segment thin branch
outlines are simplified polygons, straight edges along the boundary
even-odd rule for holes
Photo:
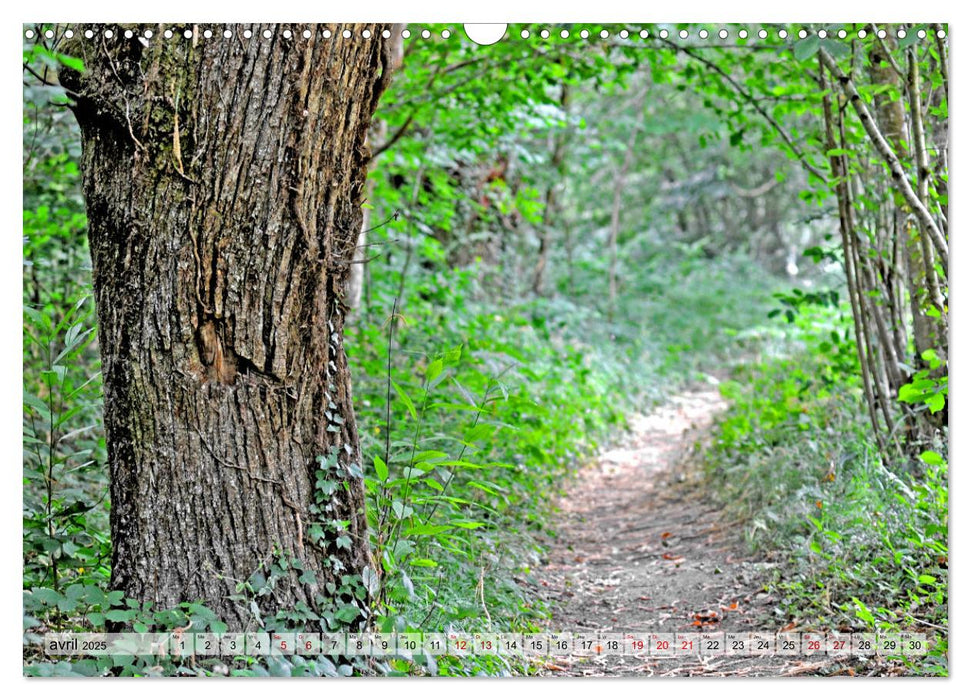
[[[804,168],[823,183],[829,181],[823,172],[814,166],[795,142],[776,120],[764,109],[754,95],[748,91],[736,80],[718,65],[694,52],[667,39],[662,39],[663,43],[676,50],[681,52],[706,66],[723,77],[742,98],[751,105],[768,124],[775,130],[798,159]]]
[[[852,209],[848,184],[845,156],[837,154],[836,129],[831,97],[827,87],[821,59],[818,80],[823,93],[822,102],[827,149],[830,154],[830,162],[840,214],[840,231],[843,250],[848,295],[851,304],[858,360],[860,365],[866,405],[872,428],[882,454],[888,454],[887,447],[875,410],[875,400],[871,377],[871,369],[866,351],[866,335],[862,324],[863,312],[859,294],[859,285],[856,267],[856,259],[852,242],[853,233]]]
[[[929,207],[929,183],[931,174],[922,113],[918,59],[915,50],[912,46],[907,51],[908,66],[907,85],[910,95],[911,127],[918,169],[917,180],[918,187],[917,196],[925,207]],[[924,259],[925,275],[929,293],[933,303],[939,311],[944,311],[944,303],[933,262],[933,254],[926,236],[921,236],[920,242]]]
[[[758,198],[765,194],[774,188],[780,182],[774,178],[753,189],[746,189],[734,183],[730,183],[731,188],[737,195],[748,198]]]
[[[837,81],[858,116],[876,149],[890,169],[897,190],[905,199],[916,215],[921,227],[930,238],[941,257],[944,267],[948,264],[948,243],[937,224],[914,190],[897,156],[882,134],[862,99],[851,77],[843,73],[834,59],[824,48],[820,48],[819,53],[822,62]]]
[[[940,24],[930,24],[938,47],[938,61],[941,74],[943,80],[943,84],[945,95],[949,97],[949,72],[947,62],[946,48],[944,43],[944,39],[937,34],[942,28]]]
[[[869,25],[873,35],[877,40],[883,51],[884,56],[892,69],[901,81],[905,81],[905,75],[893,57],[890,49],[885,40],[881,37],[876,24],[872,23]]]
[[[373,227],[364,230],[363,233],[369,233],[384,227],[393,221],[397,221],[401,212],[395,210],[392,215],[382,222]],[[393,239],[385,242],[374,242],[356,246],[356,248],[360,248],[372,246],[383,245],[388,243],[397,242],[397,239]]]
[[[381,154],[392,146],[403,137],[414,120],[418,110],[417,106],[411,113],[403,124],[392,136],[392,137],[373,150],[370,159],[372,162]]]

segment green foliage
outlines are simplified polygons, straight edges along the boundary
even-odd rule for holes
[[[860,408],[861,392],[854,344],[849,338],[848,319],[830,306],[808,306],[794,320],[787,349],[741,371],[735,381],[722,385],[733,406],[720,422],[715,443],[707,457],[709,474],[723,501],[745,525],[746,536],[754,547],[783,563],[771,585],[781,595],[780,616],[817,629],[851,629],[871,631],[921,630],[936,640],[937,651],[922,660],[918,673],[946,673],[946,639],[938,630],[947,628],[948,494],[946,458],[931,450],[921,456],[928,468],[921,478],[882,462]],[[825,340],[828,328],[835,342]]]
[[[104,462],[104,438],[98,430],[100,387],[98,375],[88,376],[89,368],[79,360],[88,352],[95,330],[89,326],[92,314],[90,298],[81,298],[61,320],[52,319],[52,308],[39,310],[25,305],[25,358],[31,358],[35,384],[25,384],[24,391],[24,577],[32,585],[48,585],[57,588],[81,575],[86,580],[107,580],[109,551],[103,502],[107,496],[101,469]]]
[[[23,251],[24,258],[23,345],[24,585],[62,589],[75,583],[103,583],[107,580],[110,552],[107,531],[107,489],[102,470],[105,460],[105,442],[100,425],[101,389],[84,208],[79,189],[77,129],[66,110],[56,105],[63,101],[63,90],[31,83],[25,87]],[[37,73],[49,71],[67,60],[37,46],[25,51],[25,59]]]
[[[550,514],[541,495],[555,488],[577,460],[596,446],[596,437],[623,419],[619,407],[608,401],[608,377],[576,345],[554,350],[529,305],[499,313],[483,309],[448,316],[457,322],[443,325],[431,304],[415,299],[393,341],[390,382],[387,375],[389,334],[380,327],[359,327],[348,336],[354,364],[361,369],[356,386],[359,423],[374,426],[361,440],[371,469],[365,474],[374,558],[379,565],[376,601],[379,628],[388,631],[442,629],[449,625],[474,631],[533,630],[543,615],[522,586],[530,578],[528,562],[537,560],[537,545],[527,531],[511,537],[525,524],[539,533]],[[387,425],[387,399],[391,398],[391,424]],[[451,672],[473,672],[459,665]],[[433,343],[450,349],[436,353]]]
[[[933,414],[944,409],[948,392],[948,376],[934,376],[942,364],[936,352],[932,349],[928,349],[921,354],[921,359],[927,363],[926,368],[913,372],[911,381],[900,388],[897,399],[903,403],[923,405]]]

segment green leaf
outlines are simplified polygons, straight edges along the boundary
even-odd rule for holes
[[[374,569],[368,565],[363,568],[362,575],[362,580],[369,594],[373,597],[377,595],[380,585],[380,580]]]
[[[100,627],[105,624],[105,614],[100,612],[90,612],[87,614],[87,618],[91,625],[95,627]]]
[[[416,463],[421,462],[437,462],[448,458],[448,453],[436,450],[424,450],[416,454],[414,459]]]
[[[35,601],[40,603],[45,606],[54,606],[58,605],[64,601],[64,597],[60,594],[52,589],[46,588],[36,588],[28,594],[32,602]]]
[[[865,605],[858,598],[854,597],[852,599],[857,607],[856,613],[857,617],[872,626],[875,624],[875,619],[873,615]]]
[[[495,496],[501,495],[491,485],[487,486],[487,485],[477,481],[471,481],[467,482],[469,487],[476,488],[489,494]]]
[[[485,526],[485,522],[466,520],[452,520],[449,524],[465,529],[475,529],[480,528]]]
[[[406,406],[413,420],[417,420],[417,415],[415,407],[412,401],[400,386],[392,379],[391,381],[392,385],[399,397]]]
[[[933,451],[924,451],[919,455],[919,459],[925,463],[932,466],[936,466],[944,464],[944,461],[941,455]]]
[[[379,455],[375,455],[374,460],[374,464],[375,472],[379,480],[383,482],[387,481],[389,472],[387,465],[383,459]]]
[[[58,61],[67,67],[78,72],[84,72],[84,65],[81,59],[69,56],[59,53],[55,53],[54,55]]]
[[[823,40],[819,40],[822,48],[835,58],[844,58],[850,54],[850,50],[845,42],[832,39],[825,39]]]
[[[133,610],[109,610],[105,615],[106,619],[113,622],[127,622],[132,620],[137,615],[137,611]]]
[[[925,392],[917,388],[914,382],[901,386],[898,392],[898,400],[907,403],[915,403],[924,399]]]
[[[820,39],[816,36],[811,35],[795,43],[794,48],[794,52],[795,58],[799,61],[803,61],[815,55],[818,51],[821,45]]]
[[[407,528],[404,532],[405,536],[426,535],[436,535],[451,529],[451,525],[442,525],[420,524]]]
[[[910,46],[917,42],[919,38],[915,27],[906,32],[903,38],[898,39],[898,47],[902,49]]]
[[[339,620],[346,623],[350,623],[355,621],[361,616],[361,612],[357,606],[352,604],[353,605],[345,605],[339,608],[335,616]]]
[[[945,398],[943,393],[936,393],[926,398],[925,403],[929,408],[932,413],[936,413],[942,410],[945,404]]]
[[[479,423],[479,424],[467,431],[464,436],[464,442],[471,443],[491,437],[496,431],[495,427],[486,423]]]
[[[442,372],[444,368],[444,362],[440,359],[436,359],[431,363],[426,371],[426,375],[425,380],[428,385],[431,385],[434,381]]]
[[[414,512],[412,507],[405,505],[399,501],[396,500],[392,502],[392,510],[399,519],[404,519],[411,516]]]
[[[420,558],[418,559],[414,559],[410,562],[413,566],[427,568],[434,568],[438,566],[438,564],[435,560]]]
[[[51,419],[51,416],[47,405],[42,400],[25,390],[23,393],[23,403],[37,411],[38,413],[44,421],[49,423]]]

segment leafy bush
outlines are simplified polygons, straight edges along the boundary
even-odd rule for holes
[[[921,673],[946,673],[948,527],[947,522],[948,487],[946,458],[934,451],[924,452],[925,474],[914,475],[903,465],[883,464],[861,405],[862,393],[848,321],[842,308],[811,307],[793,316],[787,351],[739,371],[734,381],[723,383],[723,392],[733,405],[719,423],[716,440],[707,457],[707,470],[727,507],[739,518],[753,547],[784,564],[771,586],[781,595],[780,617],[797,620],[808,629],[851,629],[861,631],[922,631],[936,638],[935,651],[922,659]]]

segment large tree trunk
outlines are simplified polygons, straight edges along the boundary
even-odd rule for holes
[[[61,81],[77,94],[75,112],[83,133],[83,167],[105,389],[104,416],[111,476],[112,588],[165,608],[186,600],[203,600],[233,629],[252,629],[259,620],[302,604],[326,616],[355,599],[366,616],[367,597],[360,578],[342,581],[342,575],[362,575],[369,561],[359,449],[343,335],[342,292],[361,222],[361,203],[368,158],[365,138],[375,105],[389,75],[383,25],[329,26],[333,38],[322,38],[323,26],[290,27],[291,39],[277,25],[232,27],[233,38],[202,38],[200,27],[170,26],[175,38],[165,39],[158,25],[148,45],[122,36],[126,27],[113,26],[114,38],[104,39],[104,25],[93,25],[94,39],[77,39],[63,50],[84,59],[85,74],[65,73]],[[239,585],[253,579],[255,593]]]

